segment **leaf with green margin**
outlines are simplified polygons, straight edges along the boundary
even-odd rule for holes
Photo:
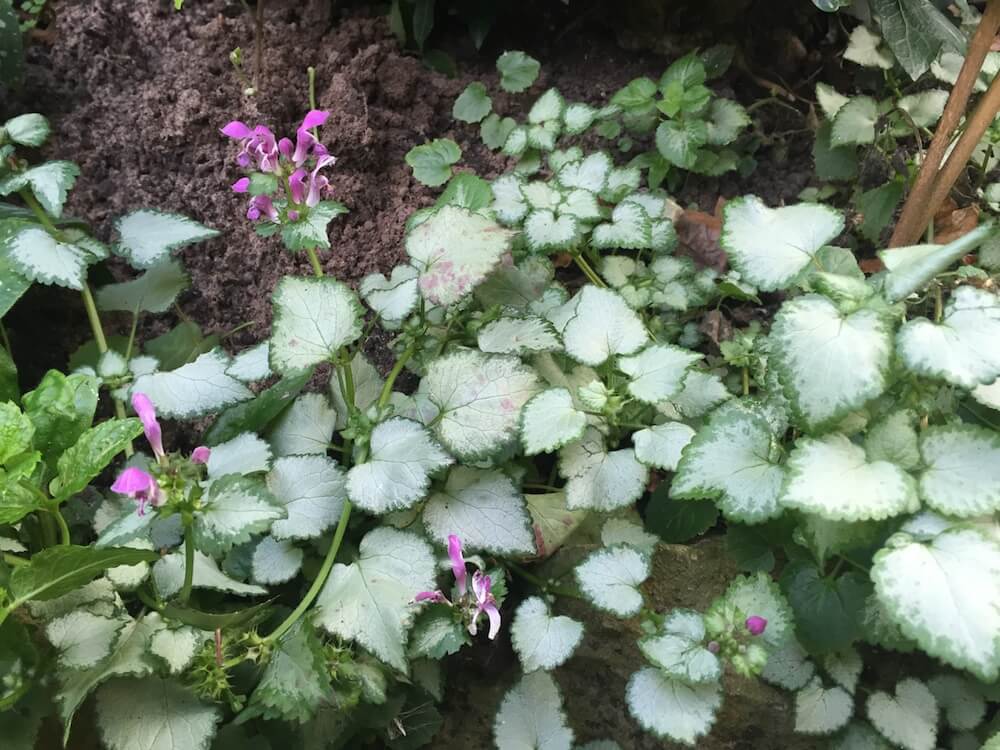
[[[445,183],[452,176],[452,166],[460,160],[462,153],[461,148],[453,141],[449,139],[437,139],[412,148],[405,156],[406,163],[412,168],[414,178],[428,187],[436,187]]]
[[[251,399],[253,394],[243,383],[227,373],[231,363],[230,357],[218,347],[197,357],[194,361],[168,372],[153,372],[141,375],[134,380],[130,388],[131,393],[145,393],[156,406],[159,416],[183,418],[189,419],[212,412],[234,403]]]
[[[993,430],[974,425],[941,425],[924,430],[920,436],[920,448],[924,469],[919,478],[920,495],[930,507],[942,514],[963,518],[988,515],[1000,509],[1000,436]]]
[[[248,702],[247,710],[266,719],[278,719],[299,724],[307,722],[315,715],[321,704],[332,695],[331,680],[323,645],[310,623],[300,619],[292,628],[279,639]]]
[[[862,637],[861,621],[866,599],[871,590],[870,583],[857,573],[849,572],[834,578],[824,577],[815,566],[805,563],[793,563],[783,571],[781,584],[795,615],[796,633],[800,642],[811,653],[826,653],[846,648]]]
[[[206,240],[218,236],[219,232],[204,226],[186,216],[150,209],[141,209],[125,215],[116,220],[114,227],[120,238],[116,253],[125,256],[136,269],[146,269],[166,258],[174,250],[192,243]]]
[[[656,130],[655,143],[660,155],[668,162],[683,169],[690,169],[695,166],[700,148],[708,142],[709,132],[707,124],[700,120],[689,120],[682,122],[668,120],[660,123]]]
[[[692,610],[674,609],[667,615],[660,630],[652,635],[639,640],[639,648],[648,661],[662,670],[666,675],[689,685],[717,682],[723,673],[719,657],[705,647],[706,631],[704,620],[700,613]]]
[[[526,673],[540,669],[551,670],[559,666],[571,657],[583,637],[583,624],[566,616],[553,616],[544,600],[537,596],[526,599],[519,605],[510,628],[512,644],[515,651],[518,655]]]
[[[557,684],[547,672],[537,671],[525,676],[506,693],[497,712],[493,730],[497,750],[525,750],[532,748],[551,750],[571,750],[574,737],[573,732],[569,727],[562,706],[562,699]]]
[[[659,737],[694,746],[698,738],[706,734],[714,724],[716,712],[722,703],[721,689],[718,682],[690,686],[678,680],[672,679],[660,669],[647,667],[632,675],[627,685],[626,696],[629,712],[643,728]]]
[[[444,604],[431,604],[425,606],[416,617],[410,633],[408,648],[408,656],[412,659],[426,658],[437,660],[458,652],[461,647],[469,643],[469,637],[461,622],[456,621],[451,606]]]
[[[229,475],[218,480],[212,484],[195,516],[193,528],[196,546],[208,554],[219,555],[228,551],[232,546],[249,541],[252,535],[268,531],[273,522],[286,516],[285,510],[260,481],[237,475]]]
[[[84,490],[97,475],[142,432],[142,424],[137,418],[109,420],[85,431],[76,442],[59,457],[57,464],[58,474],[51,484],[50,489],[57,500],[64,501],[73,495]]]
[[[866,96],[851,97],[844,105],[840,107],[832,121],[831,140],[831,145],[835,147],[853,145],[872,144],[875,139],[875,126],[879,116],[878,104],[873,98]]]
[[[765,573],[760,572],[749,576],[740,576],[732,582],[723,596],[724,603],[733,607],[746,616],[757,615],[767,620],[767,627],[764,633],[758,637],[771,648],[777,648],[783,645],[794,631],[794,619],[792,611],[778,585]]]
[[[436,205],[454,205],[475,212],[481,211],[488,208],[493,201],[493,195],[490,183],[474,174],[463,172],[453,176],[437,201]]]
[[[364,311],[354,292],[341,282],[329,277],[315,278],[284,277],[279,283],[273,295],[274,316],[269,354],[271,367],[277,372],[284,374],[333,360],[344,346],[353,342],[361,335],[361,322]]]

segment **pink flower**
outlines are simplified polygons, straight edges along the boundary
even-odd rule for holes
[[[262,215],[267,217],[271,222],[279,222],[279,215],[270,197],[266,195],[258,195],[251,198],[247,213],[247,218],[253,221],[259,220]]]
[[[243,177],[234,182],[231,187],[232,191],[238,193],[245,193],[248,191],[250,184],[250,179],[247,177]]]
[[[708,643],[706,648],[710,652],[714,654],[718,654],[721,649],[721,644],[717,641],[713,640]]]
[[[430,601],[436,603],[445,603],[450,604],[449,600],[445,597],[441,591],[425,591],[419,593],[414,597],[414,601],[417,602]]]
[[[456,581],[456,587],[459,592],[459,596],[465,595],[467,586],[467,579],[466,564],[463,555],[462,543],[459,537],[455,535],[449,535],[448,540],[448,552],[454,577]]]
[[[322,155],[326,153],[326,149],[322,145],[310,131],[310,129],[323,125],[329,117],[329,112],[317,110],[311,110],[305,117],[296,134],[296,145],[291,157],[296,166],[301,166],[312,155]]]
[[[758,636],[764,633],[768,622],[765,618],[755,615],[747,618],[745,625],[749,633],[754,636]]]
[[[484,613],[487,615],[490,625],[488,636],[490,640],[494,640],[501,626],[501,617],[494,597],[491,592],[491,578],[477,570],[473,575],[472,585],[477,604],[475,612],[468,628],[471,635],[476,635],[479,616]]]
[[[192,452],[191,457],[191,461],[196,464],[207,464],[210,457],[211,452],[209,448],[205,446],[197,446]]]
[[[145,509],[147,502],[154,507],[162,505],[164,498],[159,486],[154,477],[141,469],[134,467],[129,467],[122,472],[111,487],[112,491],[123,494],[140,502],[137,511],[140,516],[145,515]]]
[[[136,392],[132,397],[132,405],[143,426],[145,435],[157,459],[162,459],[165,455],[162,443],[162,432],[156,417],[155,407],[146,394]]]
[[[237,162],[241,167],[248,168],[256,161],[257,168],[263,172],[276,172],[279,168],[279,151],[277,142],[273,133],[266,126],[258,125],[252,129],[244,123],[239,121],[232,121],[221,129],[222,133],[228,137],[241,141],[241,150],[237,157]]]

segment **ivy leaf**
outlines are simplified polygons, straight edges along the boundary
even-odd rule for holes
[[[429,187],[437,187],[448,181],[452,174],[452,166],[460,160],[462,152],[461,148],[453,141],[449,139],[437,139],[411,149],[406,155],[405,159],[407,164],[412,168],[415,179]]]
[[[218,236],[219,232],[208,228],[184,216],[150,209],[143,209],[128,214],[115,221],[115,229],[119,236],[119,247],[117,252],[127,258],[133,267],[140,269],[148,269],[166,259],[173,250]]]
[[[655,143],[660,155],[668,162],[681,168],[689,170],[694,167],[698,157],[699,149],[707,143],[709,131],[706,123],[701,120],[694,119],[685,121],[667,120],[660,123],[656,130]]]
[[[318,599],[316,621],[332,634],[345,639],[354,640],[391,666],[403,672],[407,671],[405,655],[406,635],[414,619],[413,597],[419,592],[434,589],[436,565],[431,547],[418,536],[388,528],[377,528],[366,535],[360,544],[358,560],[349,565],[335,565]]]
[[[485,86],[479,82],[473,82],[468,85],[454,103],[452,115],[455,119],[467,123],[479,123],[489,114],[492,108],[492,100],[487,94]]]
[[[868,462],[864,450],[841,433],[832,433],[819,438],[800,438],[796,443],[787,463],[787,482],[779,502],[784,506],[817,515],[828,520],[853,522],[884,519],[917,511],[920,505],[914,480],[906,471],[887,461]]]
[[[963,53],[966,45],[965,37],[946,16],[932,4],[910,0],[872,0],[872,9],[879,22],[884,39],[901,65],[914,81],[924,73],[945,49]]]
[[[692,686],[671,678],[661,670],[653,668],[644,668],[630,677],[626,691],[626,697],[629,711],[642,727],[659,737],[694,746],[698,738],[706,734],[714,724],[716,712],[722,703],[721,688],[717,681]]]
[[[812,653],[825,653],[845,648],[861,637],[861,623],[866,598],[870,590],[867,582],[855,573],[847,573],[835,578],[824,577],[812,564],[793,564],[783,572],[782,583],[796,617],[796,633],[803,646]]]
[[[872,98],[865,95],[851,98],[839,108],[832,122],[831,139],[831,146],[836,147],[851,145],[872,144],[875,139],[875,126],[879,116],[877,102]]]
[[[530,87],[536,79],[540,70],[540,62],[521,51],[506,51],[498,59],[496,65],[497,69],[501,76],[500,81],[501,88],[511,93],[521,93]]]
[[[814,256],[840,234],[844,226],[844,219],[840,213],[826,206],[809,202],[770,210],[757,196],[746,196],[727,203],[724,210],[723,226],[720,243],[743,280],[758,287],[763,291],[774,291],[785,288],[811,263]]]
[[[530,597],[520,604],[515,614],[511,629],[512,644],[520,659],[526,674],[538,670],[552,670],[567,661],[576,649],[583,637],[583,624],[565,616],[553,616],[544,600],[539,597]]]
[[[253,551],[251,562],[252,578],[257,583],[270,585],[288,582],[298,574],[301,568],[304,554],[301,548],[297,547],[293,541],[289,540],[279,541],[273,536],[266,536],[259,541]]]
[[[377,425],[371,435],[369,460],[350,469],[347,475],[347,491],[353,503],[372,513],[379,514],[407,508],[425,497],[430,485],[430,475],[451,464],[453,460],[431,437],[425,428],[416,421],[395,417]]]
[[[546,671],[536,671],[524,676],[504,697],[496,716],[494,724],[494,737],[498,750],[525,750],[529,748],[544,748],[548,750],[571,750],[574,736],[567,723],[563,710],[562,699],[555,681]]]
[[[341,514],[346,493],[345,475],[335,461],[324,455],[285,456],[276,460],[266,480],[268,488],[279,505],[284,506],[287,516],[272,522],[271,532],[276,539],[308,539],[318,537],[337,522]]]
[[[870,695],[866,706],[869,719],[878,731],[893,744],[906,750],[932,750],[936,747],[938,707],[935,697],[923,682],[912,678],[907,678],[897,682],[893,696],[881,690]]]
[[[631,617],[641,610],[644,598],[637,587],[651,574],[650,557],[630,547],[619,546],[597,551],[588,557],[574,569],[574,574],[582,592],[595,607],[623,618]]]
[[[263,587],[238,581],[224,574],[219,568],[214,559],[196,550],[194,558],[193,575],[193,588],[208,589],[244,596],[254,596],[266,594],[267,590]],[[185,572],[185,561],[183,553],[172,553],[158,559],[153,568],[153,580],[161,597],[170,598],[182,589]]]
[[[692,428],[681,422],[666,422],[633,433],[632,437],[636,458],[639,462],[651,467],[661,469],[665,471],[676,472],[684,449],[692,440],[696,433]]]
[[[637,500],[644,493],[648,478],[648,468],[637,460],[634,450],[627,448],[608,452],[605,448],[603,438],[596,430],[591,430],[578,442],[567,445],[560,451],[559,472],[566,480],[567,505],[570,510],[589,509],[605,512],[628,506]]]
[[[586,415],[576,409],[570,392],[564,388],[551,388],[540,393],[527,402],[522,412],[521,421],[521,438],[526,455],[536,455],[542,453],[550,453],[583,436],[586,425]]]
[[[931,507],[941,513],[962,518],[989,514],[1000,508],[1000,437],[992,430],[972,425],[935,426],[921,433],[920,450],[925,468],[919,479],[920,494]]]
[[[360,283],[359,292],[367,304],[371,307],[387,326],[394,329],[399,327],[402,323],[415,309],[419,298],[418,284],[417,280],[419,273],[412,265],[400,265],[393,268],[388,280],[384,275],[377,273],[366,276]]]
[[[290,722],[305,723],[314,717],[322,704],[333,696],[330,675],[322,643],[308,622],[300,619],[292,628],[279,639],[258,684],[250,698],[248,709],[251,713],[258,713],[266,719],[280,719]]]
[[[461,461],[471,461],[493,455],[517,442],[517,428],[522,407],[533,396],[541,390],[537,376],[516,358],[505,355],[487,355],[472,351],[458,351],[431,362],[417,393],[427,398],[439,411],[436,433],[447,449]]]
[[[329,248],[328,226],[331,221],[338,216],[347,213],[348,209],[340,203],[335,201],[321,201],[296,221],[287,223],[281,228],[281,238],[287,249],[294,251],[299,251],[318,248]]]
[[[270,347],[270,363],[273,369],[283,374],[313,366],[334,359],[341,348],[355,341],[361,334],[361,322],[363,310],[353,291],[343,283],[331,278],[299,278],[286,276],[279,283],[273,296],[274,317]]]
[[[195,518],[193,528],[197,547],[209,554],[218,555],[227,552],[232,546],[249,541],[252,535],[267,531],[275,520],[285,518],[285,511],[260,481],[237,475],[231,475],[222,478],[212,484]]]
[[[532,317],[525,318],[503,317],[489,323],[478,332],[477,342],[480,350],[487,353],[527,355],[534,353],[561,350],[561,344],[552,324],[542,318]]]
[[[276,456],[307,455],[325,455],[331,442],[337,419],[337,413],[323,394],[315,393],[306,393],[298,397],[275,421],[268,433],[268,439]]]
[[[925,542],[907,532],[894,535],[876,555],[871,573],[878,599],[905,636],[914,640],[929,654],[959,669],[968,669],[984,681],[994,681],[1000,673],[1000,640],[995,636],[1000,630],[1000,608],[995,603],[1000,600],[1000,546],[973,529],[947,530]]]
[[[827,299],[818,295],[807,295],[785,303],[775,318],[770,335],[771,359],[795,414],[805,427],[812,430],[828,426],[882,393],[887,386],[893,345],[890,323],[875,311],[863,309],[845,316]]]
[[[642,321],[621,296],[609,290],[589,285],[584,287],[575,299],[575,314],[570,319],[563,330],[563,339],[567,353],[579,362],[592,366],[599,366],[612,356],[632,354],[641,348],[648,341],[648,335]]]
[[[132,385],[131,393],[144,392],[156,405],[158,413],[163,417],[192,418],[252,398],[253,394],[243,383],[226,373],[231,361],[220,349],[216,348],[197,357],[194,361],[168,372],[158,372],[138,377]]]
[[[112,419],[101,423],[83,433],[74,445],[67,449],[59,458],[57,464],[58,474],[49,487],[56,498],[64,500],[81,491],[135,438],[142,432],[142,426],[138,419]]]
[[[803,734],[820,735],[831,734],[846,725],[854,713],[854,701],[850,694],[840,686],[826,688],[819,677],[814,677],[810,683],[796,693],[795,704],[795,731]]]
[[[97,306],[102,310],[131,312],[144,311],[155,313],[166,312],[173,304],[177,297],[190,283],[179,261],[170,258],[166,258],[152,266],[139,277],[130,281],[103,286],[96,291]]]
[[[103,742],[111,750],[169,750],[180,747],[198,750],[208,749],[221,717],[217,707],[202,702],[186,689],[174,682],[150,676],[142,679],[124,678],[114,680],[101,687],[97,694],[96,715]]]
[[[679,391],[691,365],[702,358],[701,355],[676,346],[656,344],[647,347],[636,355],[618,358],[618,368],[632,379],[627,387],[630,394],[640,401],[654,405],[676,396]]]
[[[700,613],[689,610],[673,610],[667,617],[660,632],[652,636],[648,636],[639,641],[639,647],[645,657],[669,677],[690,685],[717,682],[721,676],[722,670],[719,658],[702,644],[706,637],[705,621]]]
[[[90,668],[109,655],[127,622],[121,619],[100,616],[80,608],[49,622],[44,631],[49,641],[59,652],[59,664],[66,669]]]
[[[749,523],[756,523],[780,514],[779,497],[786,472],[778,462],[776,439],[770,424],[761,413],[736,406],[732,408],[720,408],[684,449],[671,486],[671,497],[685,500],[714,499],[727,519]]]
[[[917,318],[904,324],[897,334],[896,343],[898,354],[905,368],[920,376],[941,379],[953,385],[968,389],[993,382],[1000,374],[1000,352],[994,344],[1000,336],[1000,302],[995,294],[966,285],[956,288],[946,306],[941,324],[936,324],[924,318]]]
[[[456,466],[450,472],[442,490],[432,495],[424,507],[423,521],[430,537],[443,546],[447,545],[449,535],[457,535],[468,549],[506,555],[518,553],[533,554],[535,550],[534,538],[523,497],[509,477],[500,472]]]

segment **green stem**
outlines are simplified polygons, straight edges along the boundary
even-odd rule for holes
[[[604,282],[596,273],[590,265],[580,254],[574,253],[572,257],[577,265],[591,283],[600,288],[605,288],[606,284]]]
[[[531,573],[516,563],[506,562],[506,566],[509,570],[538,588],[544,592],[569,598],[584,599],[581,595],[570,590],[554,586],[549,582]]]
[[[193,582],[194,556],[195,551],[193,535],[190,522],[185,522],[185,529],[184,539],[185,547],[185,565],[183,586],[179,594],[179,602],[183,605],[187,603],[190,596]]]
[[[29,189],[26,187],[19,190],[18,194],[31,211],[34,213],[37,220],[46,230],[51,235],[56,239],[61,241],[63,236],[59,229],[55,226],[51,219],[42,207]]]
[[[562,489],[548,484],[526,483],[521,485],[523,489],[533,489],[553,493],[562,491]]]
[[[341,516],[328,552],[316,577],[306,594],[299,604],[285,620],[270,634],[264,640],[268,642],[275,642],[289,630],[308,609],[319,594],[331,570],[342,543],[351,513],[352,507],[350,501],[345,501]]]
[[[939,323],[943,314],[943,308],[942,289],[940,284],[934,284],[934,319],[935,323]]]
[[[12,360],[13,358],[13,352],[12,347],[5,327],[0,321],[0,338],[2,338],[4,348]]]
[[[748,396],[750,391],[749,372],[747,367],[742,367],[742,392],[743,396]]]
[[[387,377],[382,389],[377,403],[380,409],[385,407],[391,398],[392,390],[395,381],[407,363],[414,353],[419,339],[415,339],[413,343],[407,348],[396,362]]]
[[[344,383],[344,388],[342,394],[349,409],[353,410],[355,407],[355,387],[351,362],[350,353],[346,348],[341,350],[341,355],[346,363],[341,369],[343,373]]]
[[[307,248],[307,252],[312,269],[316,277],[322,277],[325,275],[321,265],[315,248]]]
[[[102,355],[108,351],[108,346],[104,331],[99,317],[93,297],[88,284],[84,282],[81,293],[87,315],[99,351]]]
[[[58,508],[53,508],[51,512],[55,519],[60,533],[60,545],[67,546],[71,544],[70,530],[64,517]]]
[[[11,553],[3,553],[2,559],[7,564],[15,567],[29,564],[29,561]]]
[[[0,712],[5,711],[15,706],[20,699],[25,696],[34,684],[31,680],[25,680],[24,682],[17,690],[1,700],[0,701]]]

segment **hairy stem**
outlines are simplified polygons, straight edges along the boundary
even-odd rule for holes
[[[324,273],[323,269],[318,258],[317,252],[315,248],[307,248],[307,252],[313,272],[316,277],[323,277]]]
[[[194,561],[194,540],[190,522],[186,522],[184,531],[185,559],[184,581],[179,596],[179,602],[183,605],[188,603],[193,583]]]
[[[604,282],[597,274],[587,261],[581,255],[574,253],[572,256],[576,264],[592,284],[600,288],[604,288],[607,286]]]

